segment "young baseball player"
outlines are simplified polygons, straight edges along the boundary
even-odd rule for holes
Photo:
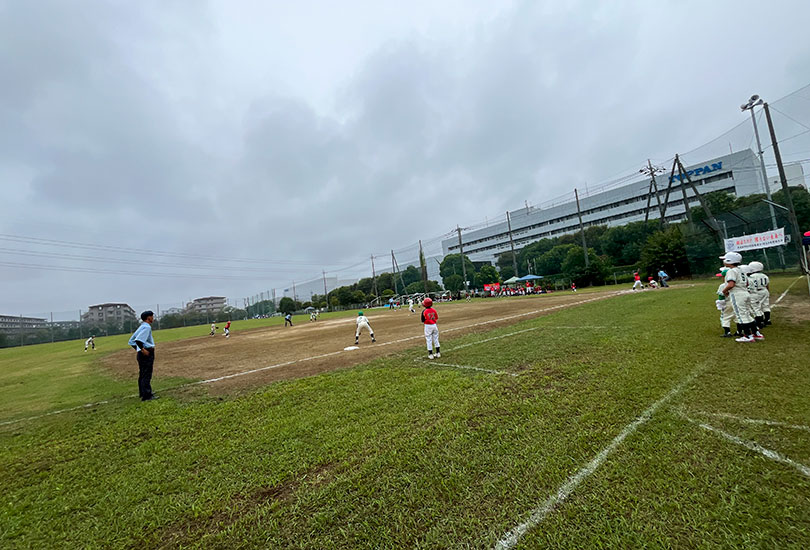
[[[722,337],[728,338],[734,336],[730,329],[732,320],[734,316],[733,308],[731,304],[731,300],[727,299],[724,293],[726,286],[725,280],[718,287],[716,302],[716,306],[720,313],[721,326],[724,332]],[[717,275],[724,278],[728,268],[724,266]]]
[[[229,335],[230,331],[229,330],[231,325],[231,321],[229,320],[228,320],[224,328],[224,336],[229,339]]]
[[[748,277],[749,283],[749,292],[755,315],[755,320],[760,329],[771,324],[770,317],[770,310],[769,301],[770,297],[769,290],[769,277],[762,272],[764,268],[763,264],[757,261],[749,262],[749,267],[751,271]]]
[[[656,281],[653,277],[648,277],[648,285],[649,287],[654,289],[658,288],[658,284]]]
[[[212,323],[211,326],[209,336],[214,336],[217,327],[216,327],[215,323]]]
[[[424,332],[427,345],[428,359],[441,358],[440,352],[439,333],[437,325],[438,314],[434,308],[432,307],[433,303],[431,298],[426,297],[423,302],[424,310],[421,315],[421,319],[424,324]]]
[[[571,288],[572,292],[577,292],[577,288],[575,283],[573,282],[572,281]]]
[[[86,341],[84,351],[87,352],[89,346],[91,346],[93,351],[94,349],[95,351],[94,335],[91,335]]]
[[[289,313],[288,312],[285,316],[285,327],[289,325],[289,326],[293,326],[291,314]]]
[[[376,341],[373,330],[370,326],[367,317],[365,317],[362,311],[358,311],[358,316],[356,320],[356,332],[355,345],[359,345],[359,336],[362,330],[366,329],[369,331],[372,343]]]
[[[633,275],[634,275],[634,283],[632,288],[634,291],[638,288],[642,289],[643,291],[643,283],[642,283],[640,275],[638,271],[635,271]]]
[[[726,286],[723,291],[725,298],[730,300],[734,313],[735,321],[739,330],[744,334],[735,341],[742,343],[748,343],[763,339],[762,335],[758,332],[753,318],[750,313],[750,300],[747,288],[747,278],[740,268],[742,261],[741,255],[736,252],[728,252],[720,258],[728,269],[725,275]]]
[[[409,298],[408,301],[409,310],[410,314],[414,314],[415,312],[414,306],[414,302],[413,298]]]

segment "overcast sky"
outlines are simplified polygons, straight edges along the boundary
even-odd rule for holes
[[[137,307],[213,294],[239,298],[361,261],[373,252],[384,253],[493,216],[632,171],[649,157],[659,160],[698,146],[745,120],[738,106],[754,91],[773,100],[810,83],[810,2],[770,2],[470,2],[105,1],[0,0],[0,278],[0,313],[42,313],[78,309],[102,301],[126,301]],[[31,238],[115,247],[103,250],[36,241]],[[163,251],[177,255],[146,254],[124,249]],[[139,275],[148,272],[173,273],[175,277]]]

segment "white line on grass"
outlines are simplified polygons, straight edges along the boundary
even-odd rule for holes
[[[705,430],[713,432],[730,441],[747,449],[758,453],[774,461],[789,465],[805,476],[810,477],[810,467],[792,460],[775,451],[763,447],[756,442],[742,439],[710,425],[696,421],[688,417],[684,416],[685,419],[697,425]]]
[[[799,430],[810,432],[810,426],[790,424],[783,422],[764,419],[759,419],[751,418],[725,413],[712,413],[703,411],[699,411],[695,414],[717,418],[729,419],[744,423],[756,425],[763,425],[788,428],[790,429]]]
[[[510,530],[495,545],[496,550],[503,550],[513,548],[524,535],[543,521],[548,514],[554,510],[556,506],[566,500],[577,487],[600,467],[611,453],[621,444],[624,439],[649,420],[660,407],[678,393],[697,376],[701,369],[697,369],[674,387],[665,395],[642,412],[634,421],[629,424],[603,449],[587,464],[572,476],[562,485],[542,504],[531,512],[527,520]]]
[[[800,276],[790,284],[787,288],[779,297],[776,301],[771,307],[774,307],[779,304],[793,286],[794,286],[796,282],[802,278],[801,276]]]
[[[300,359],[291,360],[286,362],[203,380],[188,383],[177,386],[165,388],[161,391],[170,391],[200,385],[207,384],[292,365],[298,363],[315,360],[344,353],[344,349],[337,351]],[[446,329],[444,333],[457,331],[485,325],[559,309],[563,309],[582,304],[613,297],[627,292],[625,291],[617,291],[612,293],[584,300],[557,305],[528,312],[475,323],[468,325]],[[107,400],[93,403],[89,403],[66,409],[59,410],[34,416],[0,422],[0,426],[35,420],[43,417],[55,415],[103,404],[136,396],[132,395],[111,398]],[[421,335],[418,335],[375,344],[375,347],[390,345],[425,338]]]
[[[416,359],[415,361],[419,363],[423,363],[433,365],[449,367],[479,371],[493,374],[502,375],[506,375],[516,377],[518,374],[482,368],[478,367],[454,364],[438,362],[431,360]]]

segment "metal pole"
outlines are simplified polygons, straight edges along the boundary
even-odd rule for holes
[[[585,267],[588,268],[589,264],[588,252],[581,212],[577,189],[575,187],[575,196],[580,227],[584,254]]]
[[[50,322],[51,336],[52,344],[54,341],[53,320],[53,314],[54,313],[50,312]]]
[[[20,314],[20,338],[21,346],[24,346],[24,342],[23,325],[23,316],[24,315]]]
[[[805,265],[805,261],[802,244],[802,234],[798,222],[793,201],[788,185],[776,136],[769,109],[768,103],[766,101],[763,106],[768,124],[773,148],[781,183],[782,189],[785,195],[785,201],[789,211],[788,213],[790,222],[793,230],[793,241],[798,253],[798,257],[800,268],[804,274],[809,272]],[[810,277],[809,280],[809,291],[810,289]]]
[[[468,291],[468,286],[464,253],[463,252],[463,247],[462,243],[461,230],[459,226],[457,226],[457,230],[459,245],[463,277],[464,277],[465,292]]]
[[[398,290],[397,282],[396,279],[397,273],[396,268],[396,264],[393,250],[391,250],[392,268],[392,275],[393,283],[395,288],[394,289],[395,295],[399,295]]]
[[[419,239],[419,255],[421,271],[421,274],[423,282],[424,290],[427,295],[428,292],[428,283],[427,268],[425,258],[423,252],[422,243]]]
[[[772,202],[772,198],[764,160],[764,154],[762,148],[753,106],[751,106],[750,111],[753,126],[756,140],[760,164],[762,181],[767,200]],[[775,210],[772,204],[768,204],[773,230],[778,228]],[[785,261],[782,247],[780,245],[777,250],[781,268],[785,270]]]
[[[513,268],[515,276],[518,276],[518,271],[517,262],[514,245],[512,234],[510,214],[507,209],[506,215],[508,224],[508,232],[511,250],[513,262]]]
[[[379,296],[376,277],[376,273],[373,254],[371,256],[371,261],[373,280],[373,290],[375,297],[375,298]]]

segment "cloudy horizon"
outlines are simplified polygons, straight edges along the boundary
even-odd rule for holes
[[[179,2],[43,2],[0,1],[0,124],[5,129],[0,138],[0,270],[4,283],[0,312],[11,314],[74,310],[105,301],[126,301],[134,306],[173,303],[209,294],[240,298],[321,274],[363,276],[369,268],[351,267],[373,254],[431,241],[455,227],[478,223],[529,202],[533,204],[633,173],[650,157],[656,163],[711,142],[692,157],[751,146],[750,121],[738,106],[755,92],[772,102],[810,84],[810,46],[804,38],[810,5],[793,0],[764,8],[754,2],[578,3],[409,3],[406,7],[383,3]],[[793,137],[792,111],[785,107],[780,132]],[[798,147],[787,150],[789,161],[810,156]]]

